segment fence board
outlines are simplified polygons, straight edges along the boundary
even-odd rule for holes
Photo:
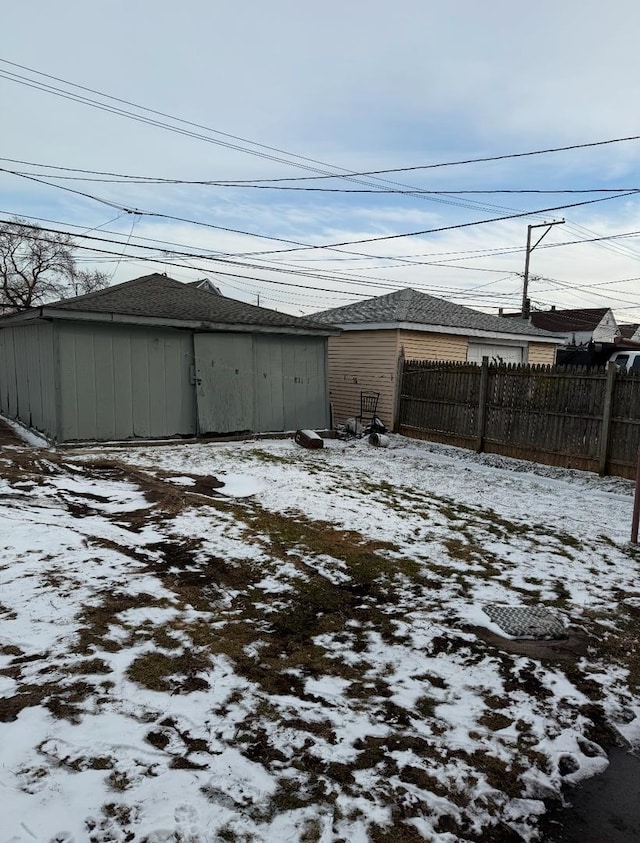
[[[587,369],[580,367],[527,366],[514,364],[488,366],[484,423],[481,439],[479,432],[480,389],[482,367],[466,363],[439,363],[431,361],[406,361],[403,366],[399,416],[399,431],[413,436],[555,465],[598,471],[603,433],[607,426],[604,418],[607,374],[603,369]],[[609,420],[609,439],[606,462],[609,473],[630,478],[635,476],[636,456],[640,443],[640,376],[615,372]]]

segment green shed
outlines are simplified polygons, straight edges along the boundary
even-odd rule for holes
[[[338,330],[314,322],[241,302],[159,274],[151,274],[97,292],[29,309],[0,319],[0,412],[44,434],[52,442],[99,441],[285,431],[301,428],[326,429],[330,424],[327,370],[327,338]]]

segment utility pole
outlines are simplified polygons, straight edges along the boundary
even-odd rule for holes
[[[554,225],[564,224],[565,220],[558,220],[560,221],[546,222],[534,225],[528,225],[525,263],[523,281],[523,288],[521,312],[522,318],[528,319],[530,314],[530,302],[528,298],[529,266],[531,253]],[[546,229],[532,247],[531,242],[531,233],[533,228],[544,228]]]

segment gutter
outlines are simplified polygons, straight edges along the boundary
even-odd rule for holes
[[[5,325],[9,325],[38,320],[58,320],[112,324],[133,325],[187,329],[199,332],[217,332],[283,334],[290,334],[308,336],[338,336],[342,330],[334,326],[318,326],[318,328],[300,328],[293,326],[281,326],[219,323],[203,320],[171,319],[160,317],[86,311],[80,311],[42,306],[38,308],[11,315],[0,319],[0,329]]]
[[[426,333],[434,333],[449,334],[466,337],[476,337],[486,339],[499,339],[504,340],[548,343],[557,345],[564,343],[564,337],[557,336],[546,332],[542,334],[535,334],[524,332],[502,332],[483,329],[461,327],[457,326],[427,325],[422,323],[400,322],[392,323],[358,323],[342,324],[338,326],[345,332],[372,330],[402,330]]]

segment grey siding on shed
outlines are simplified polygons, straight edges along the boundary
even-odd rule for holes
[[[254,343],[256,412],[254,429],[262,432],[286,430],[295,430],[299,428],[326,429],[330,425],[327,371],[327,339],[307,336],[256,335]]]
[[[0,411],[9,417],[17,419],[27,426],[32,427],[53,438],[56,434],[55,367],[54,327],[48,322],[35,325],[16,327],[8,327],[0,331]]]
[[[326,364],[327,340],[323,337],[270,334],[203,334],[195,335],[198,381],[198,414],[201,433],[227,433],[241,431],[269,432],[307,428],[323,429],[329,427],[329,408]]]
[[[327,339],[321,343],[309,337],[290,337],[282,347],[284,425],[284,430],[294,430],[298,428],[328,428],[330,424],[327,367]]]
[[[327,338],[323,336],[236,332],[195,333],[171,328],[59,320],[0,329],[0,410],[58,441],[102,441],[244,431],[271,432],[307,428],[324,429],[330,425],[327,374]]]
[[[203,433],[226,433],[254,429],[254,384],[253,335],[247,334],[200,333],[194,335],[197,375],[197,399],[199,430]]]
[[[191,334],[177,330],[64,322],[58,324],[60,399],[60,423],[58,438],[62,441],[165,437],[176,435],[192,435],[196,433],[195,404],[191,375],[193,360]]]

